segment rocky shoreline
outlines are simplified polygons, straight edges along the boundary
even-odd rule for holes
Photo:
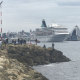
[[[43,48],[39,46],[33,45],[7,45],[5,49],[3,47],[3,50],[0,50],[0,55],[6,57],[4,58],[8,60],[5,61],[7,61],[5,65],[4,67],[3,65],[3,70],[1,71],[5,72],[1,74],[0,77],[3,75],[5,76],[0,79],[2,80],[48,80],[46,77],[42,76],[43,75],[39,73],[32,69],[31,66],[39,65],[50,64],[48,63],[63,62],[67,62],[71,60],[65,56],[64,56],[62,52],[55,49],[49,48]]]
[[[8,50],[8,56],[14,59],[16,59],[21,62],[30,65],[28,66],[41,65],[52,63],[59,62],[66,62],[71,60],[65,56],[64,56],[62,52],[52,48],[43,48],[39,46],[31,45],[16,45],[14,46],[9,46],[7,50]]]

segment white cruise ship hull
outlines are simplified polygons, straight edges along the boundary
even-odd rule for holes
[[[65,40],[68,36],[68,34],[58,34],[56,35],[44,36],[36,36],[36,38],[34,38],[41,42],[61,42]]]

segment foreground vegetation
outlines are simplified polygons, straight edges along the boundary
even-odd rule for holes
[[[7,51],[5,50],[0,50],[0,80],[49,80],[41,74],[32,69],[30,66],[26,65],[26,66],[22,63],[17,60],[18,59],[13,59],[9,57],[8,58]]]
[[[16,46],[13,45],[12,47],[12,45],[8,47],[8,53],[9,57],[14,58],[12,59],[16,59],[21,62],[25,64],[28,64],[29,66],[40,65],[52,63],[57,62],[66,62],[71,60],[65,56],[64,56],[62,52],[55,49],[49,48],[43,48],[39,46],[31,45],[14,45]]]
[[[41,65],[46,64],[57,62],[66,62],[71,60],[65,56],[64,56],[62,52],[55,49],[49,48],[43,48],[39,46],[31,45],[6,45],[6,47],[4,46],[2,46],[2,50],[0,50],[0,62],[1,60],[0,65],[0,80],[49,80],[43,76],[39,73],[32,69],[31,66],[37,65]],[[1,65],[2,64],[4,65]]]

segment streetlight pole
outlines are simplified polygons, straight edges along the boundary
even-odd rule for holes
[[[2,5],[3,1],[1,1],[0,4],[0,17],[1,19],[0,19],[1,31],[0,30],[1,34],[1,40],[2,42]]]

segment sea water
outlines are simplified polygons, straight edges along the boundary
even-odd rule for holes
[[[33,67],[34,69],[41,73],[50,80],[80,80],[80,41],[68,41],[64,42],[57,42],[53,44],[55,44],[54,48],[55,46],[55,49],[57,49],[63,52],[64,55],[71,59],[71,61],[69,62],[55,63],[47,65],[42,65]],[[48,47],[51,47],[52,45],[52,43],[39,43],[39,44],[37,45],[42,46],[45,44],[47,48]]]

